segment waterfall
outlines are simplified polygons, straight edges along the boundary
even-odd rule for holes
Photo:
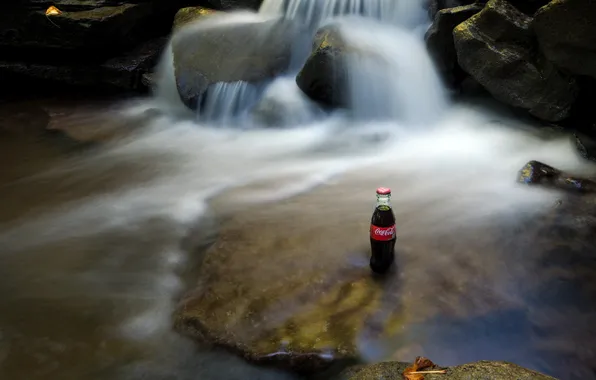
[[[410,124],[424,124],[433,120],[443,107],[443,91],[425,49],[419,30],[426,28],[428,21],[422,0],[264,0],[257,17],[281,17],[289,19],[306,28],[306,32],[294,36],[294,48],[287,74],[259,83],[233,82],[212,84],[200,99],[197,114],[198,121],[212,125],[244,128],[263,118],[259,115],[251,116],[251,112],[260,112],[273,106],[260,104],[261,101],[271,102],[264,97],[269,86],[274,85],[276,81],[292,81],[310,54],[311,39],[319,27],[332,22],[340,22],[342,36],[353,46],[367,54],[347,57],[351,79],[349,86],[353,106],[352,115],[357,119],[388,119]],[[291,110],[297,103],[275,98],[275,108]],[[164,75],[174,76],[171,63],[172,57],[168,51],[161,66],[168,72]],[[297,87],[284,85],[286,90],[295,94],[284,99],[306,97]],[[315,112],[300,119],[292,116],[293,120],[309,120],[320,113]],[[169,91],[160,91],[172,95],[172,81],[160,81],[168,84]],[[220,16],[223,23],[234,19],[232,15]],[[201,33],[202,28],[197,28],[193,33]],[[248,17],[250,22],[256,21],[255,17]],[[255,40],[254,44],[263,43]],[[235,22],[246,22],[242,19]]]

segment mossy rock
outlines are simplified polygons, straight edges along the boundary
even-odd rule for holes
[[[458,366],[446,367],[446,374],[424,374],[424,380],[555,380],[555,378],[527,369],[511,363],[503,362],[479,361],[480,362],[471,363]],[[373,365],[349,369],[339,376],[337,380],[404,380],[403,372],[411,364],[398,362],[384,362]]]
[[[453,29],[458,25],[482,10],[483,5],[479,4],[473,4],[452,8],[443,9],[437,12],[432,25],[427,32],[425,38],[428,51],[444,81],[451,87],[455,87],[463,80],[466,75],[457,62],[457,55],[453,39]]]
[[[171,43],[177,88],[182,100],[189,108],[196,109],[199,105],[199,101],[210,85],[220,82],[228,83],[242,81],[250,83],[260,83],[272,79],[286,70],[289,66],[294,37],[298,30],[292,21],[278,18],[265,20],[256,15],[251,15],[236,22],[222,23],[218,21],[233,16],[223,13],[205,18],[188,28],[184,28],[174,35]]]
[[[212,9],[200,6],[196,6],[194,7],[188,7],[180,9],[176,14],[174,19],[173,26],[173,30],[174,32],[178,30],[182,27],[203,17],[212,15],[218,12]]]
[[[312,50],[311,54],[300,71],[296,79],[298,87],[311,99],[327,106],[336,107],[348,107],[350,100],[348,94],[349,73],[346,60],[348,52],[345,42],[341,35],[339,28],[335,25],[329,25],[318,30],[313,40]]]
[[[489,0],[483,10],[457,26],[453,32],[459,65],[499,101],[512,106],[524,109],[533,115],[545,121],[556,122],[567,118],[578,95],[578,87],[574,78],[561,72],[552,64],[536,54],[537,47],[532,29],[532,19],[504,0]]]

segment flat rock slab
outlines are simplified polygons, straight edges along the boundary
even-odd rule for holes
[[[424,380],[554,380],[554,378],[510,363],[502,362],[479,361],[479,362],[446,368],[446,374],[424,374]],[[393,380],[403,380],[403,372],[411,364],[396,362],[385,362],[357,368],[349,369],[340,375],[339,380],[370,380],[374,379]]]
[[[397,269],[383,278],[373,276],[368,266],[369,250],[368,231],[374,195],[364,173],[356,179],[349,179],[288,200],[262,206],[225,210],[227,202],[240,194],[224,194],[212,205],[221,212],[235,212],[223,222],[218,240],[207,252],[201,269],[197,288],[183,300],[177,314],[176,326],[179,331],[196,339],[227,347],[254,362],[263,363],[271,362],[299,370],[317,370],[336,360],[356,358],[366,341],[396,335],[406,325],[419,323],[439,315],[457,318],[469,318],[512,307],[522,307],[523,303],[509,288],[512,280],[524,278],[523,265],[512,265],[521,251],[529,266],[542,255],[541,244],[549,245],[556,236],[544,231],[560,213],[569,212],[570,202],[556,207],[555,195],[545,203],[540,219],[519,223],[508,213],[478,219],[467,219],[464,200],[448,189],[440,193],[421,190],[415,198],[417,182],[406,178],[389,180],[387,184],[396,189],[408,187],[407,195],[395,196],[394,203],[398,222]],[[538,286],[530,279],[524,279],[525,287]],[[540,192],[521,185],[520,191]]]

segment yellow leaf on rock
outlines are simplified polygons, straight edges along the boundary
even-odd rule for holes
[[[58,9],[58,8],[54,6],[49,6],[45,13],[46,16],[50,16],[61,15],[62,13],[62,11]]]

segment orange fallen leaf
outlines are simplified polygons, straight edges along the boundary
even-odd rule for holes
[[[424,374],[444,374],[447,372],[444,370],[425,370],[423,369],[435,367],[435,364],[430,360],[426,358],[422,357],[417,357],[412,365],[406,368],[403,373],[404,380],[424,380]]]
[[[62,13],[62,11],[58,9],[58,8],[54,6],[49,6],[51,7],[48,7],[45,13],[46,16],[52,16],[61,15]]]

